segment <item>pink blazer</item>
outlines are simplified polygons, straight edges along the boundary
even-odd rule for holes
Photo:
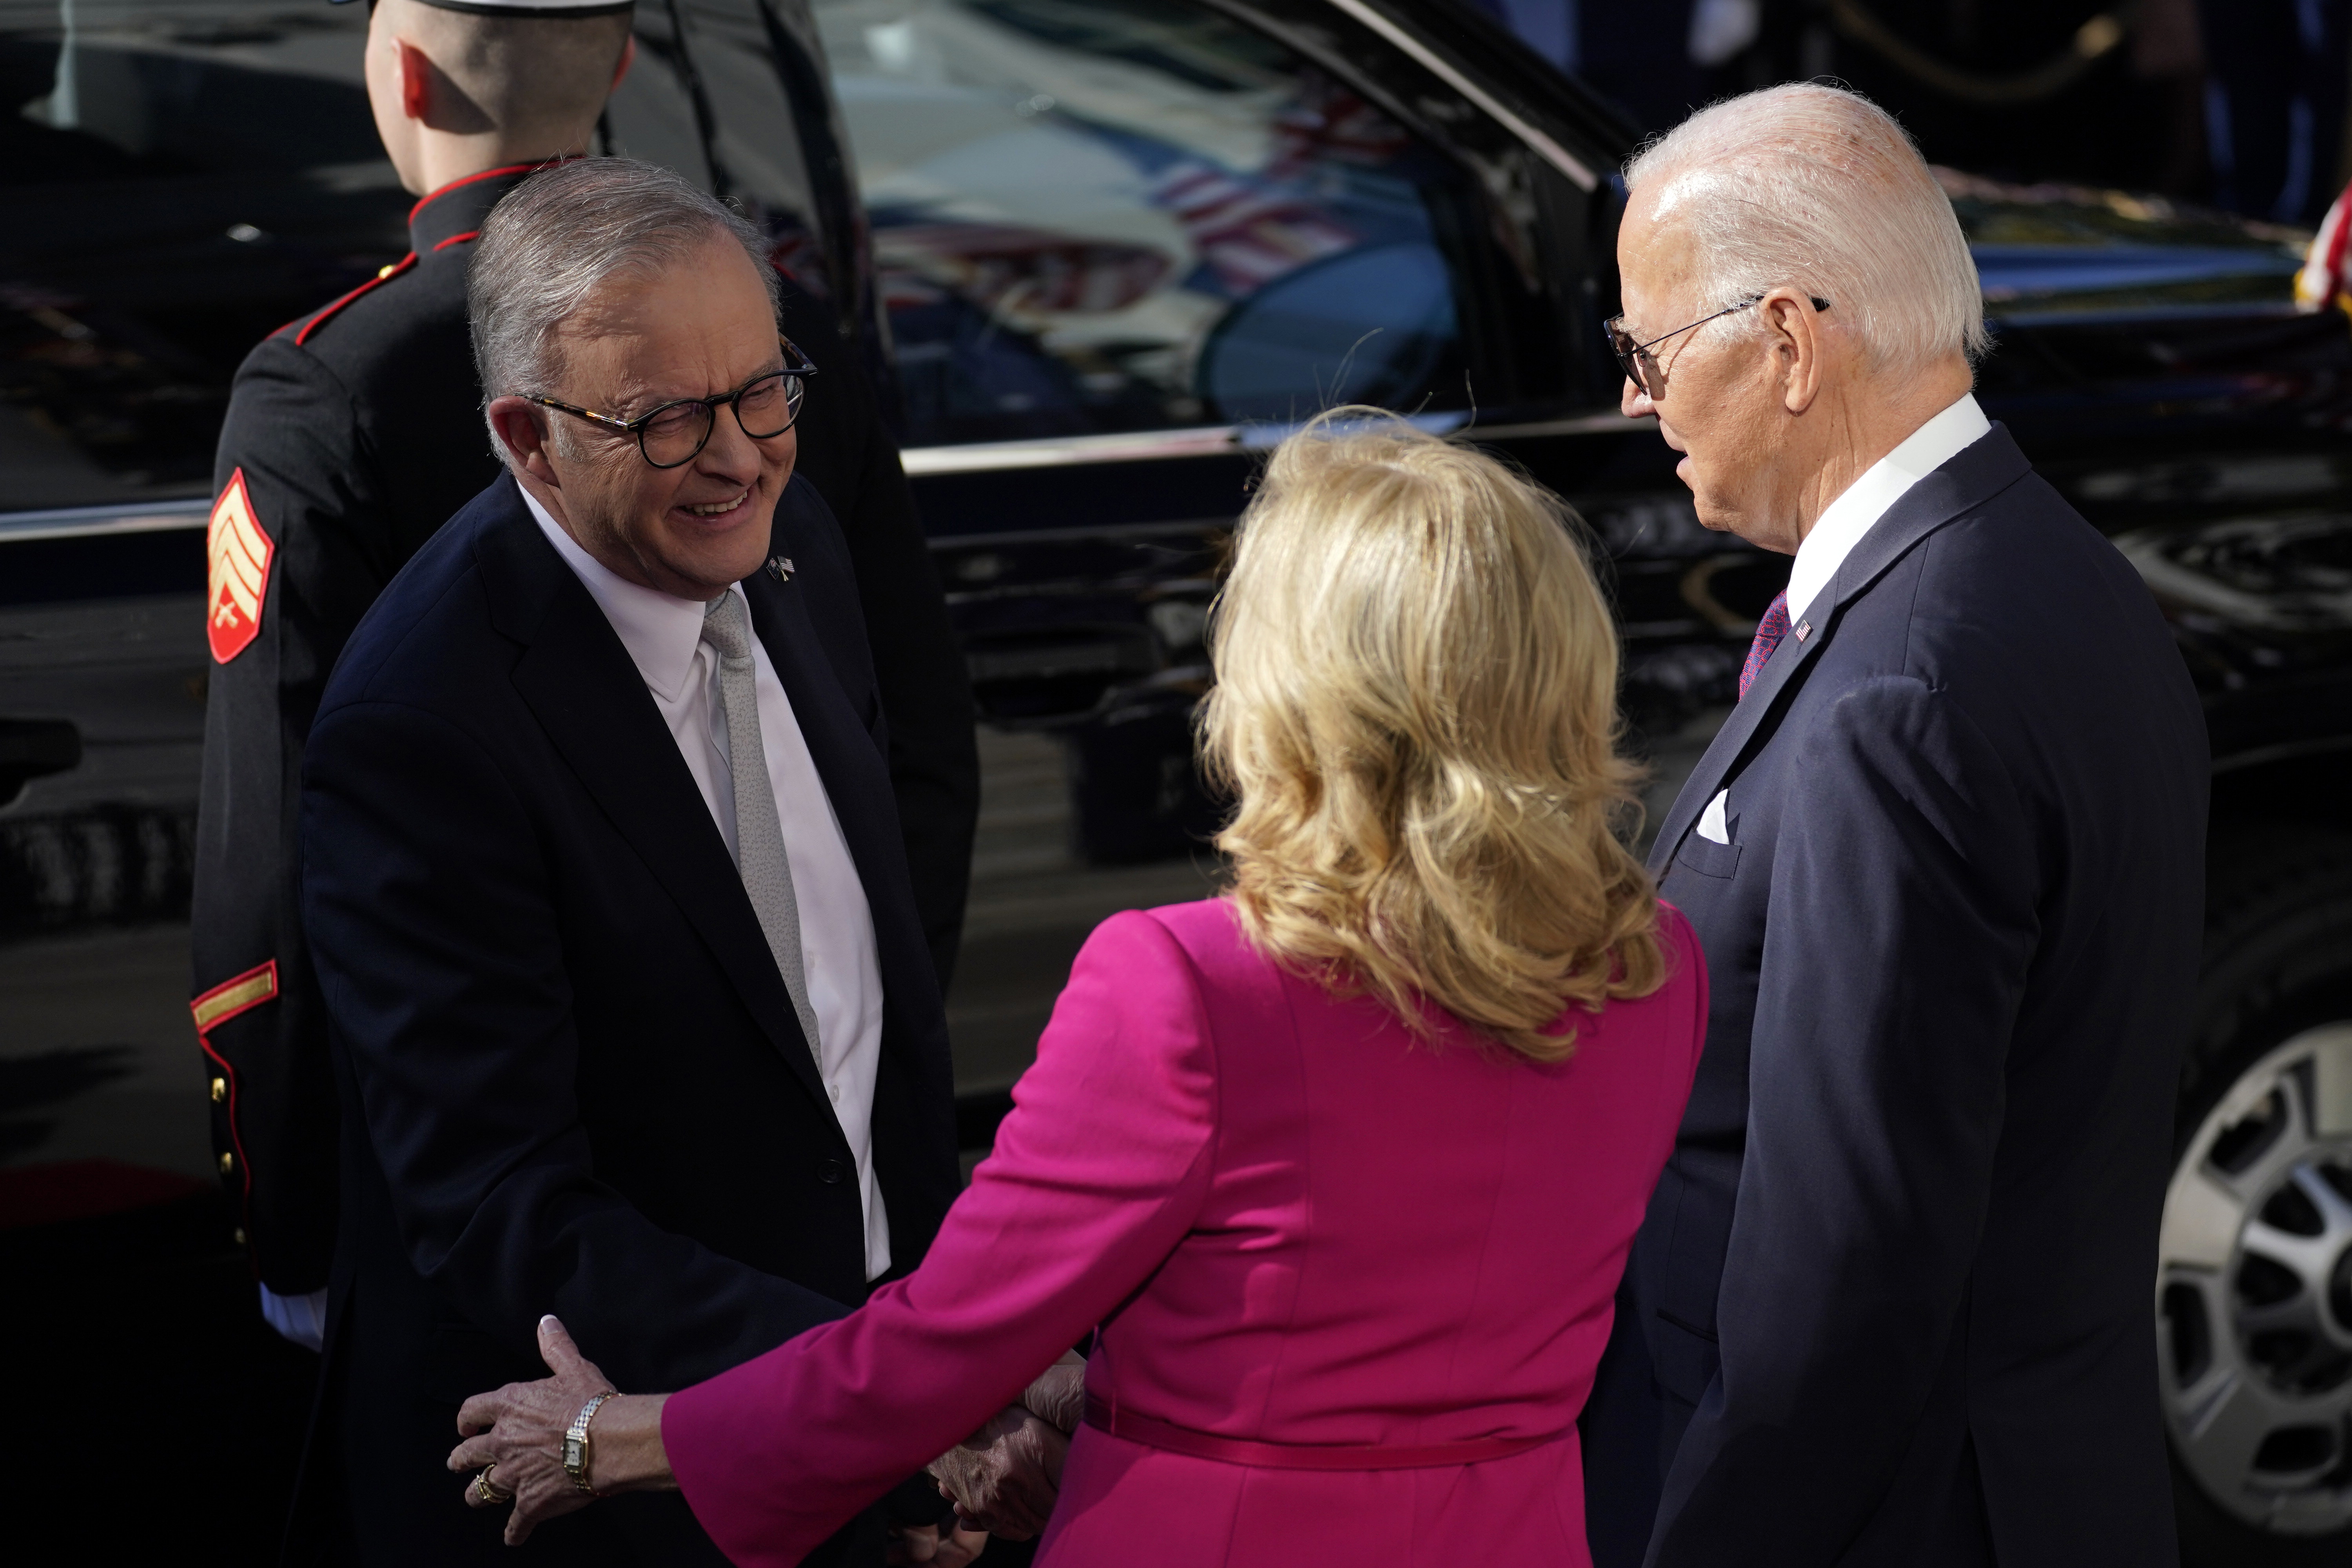
[[[1588,1563],[1576,1422],[1611,1328],[1614,1287],[1683,1110],[1705,1034],[1704,958],[1679,911],[1661,908],[1671,978],[1654,995],[1576,1018],[1580,1044],[1570,1061],[1542,1067],[1447,1025],[1432,1048],[1370,999],[1341,1001],[1251,951],[1228,904],[1213,900],[1114,917],[1084,947],[998,1139],[920,1267],[854,1313],[672,1398],[662,1421],[668,1458],[697,1518],[738,1564],[790,1566],[893,1484],[965,1436],[1099,1324],[1086,1378],[1095,1417],[1078,1432],[1038,1563],[1055,1568]]]

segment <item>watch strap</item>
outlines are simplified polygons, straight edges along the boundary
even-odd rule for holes
[[[590,1494],[593,1489],[590,1476],[589,1425],[601,1405],[615,1395],[616,1391],[607,1390],[589,1399],[575,1416],[565,1435],[562,1447],[562,1467],[577,1490]]]

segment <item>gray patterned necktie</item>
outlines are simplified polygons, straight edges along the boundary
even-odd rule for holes
[[[734,800],[738,868],[806,1040],[821,1071],[823,1061],[816,1019],[807,993],[800,936],[800,921],[789,860],[767,767],[756,700],[756,667],[751,651],[748,611],[742,599],[731,590],[709,605],[700,635],[718,656]]]

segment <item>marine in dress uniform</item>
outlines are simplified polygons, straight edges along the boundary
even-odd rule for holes
[[[272,334],[239,367],[221,437],[208,536],[210,679],[193,908],[194,1017],[211,1088],[215,1153],[262,1284],[264,1314],[289,1337],[317,1344],[335,1235],[338,1110],[323,1008],[305,950],[297,902],[296,813],[302,752],[323,689],[344,643],[378,594],[441,525],[499,475],[478,410],[465,308],[467,266],[484,216],[541,164],[520,163],[481,171],[432,191],[410,213],[411,252],[368,282]],[[944,984],[960,935],[977,810],[978,775],[969,683],[894,444],[881,426],[871,388],[826,309],[786,280],[782,330],[818,368],[800,423],[799,469],[843,522],[890,737],[890,773],[925,936]]]

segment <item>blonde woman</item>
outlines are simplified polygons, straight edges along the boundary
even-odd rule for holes
[[[1591,1384],[1627,1248],[1671,1143],[1703,1041],[1706,981],[1696,942],[1622,843],[1633,772],[1613,750],[1616,642],[1604,602],[1552,499],[1486,457],[1365,409],[1286,442],[1245,517],[1212,637],[1219,683],[1202,718],[1204,752],[1239,802],[1221,841],[1234,875],[1226,897],[1113,918],[1084,948],[996,1144],[918,1270],[854,1313],[683,1394],[611,1398],[594,1418],[598,1489],[675,1485],[737,1563],[793,1565],[898,1479],[978,1427],[1090,1330],[1084,1409],[1038,1561],[1055,1566],[1586,1563],[1577,1415]],[[548,1458],[573,1409],[607,1385],[563,1345],[556,1378],[475,1399],[453,1469],[487,1465],[521,1495],[517,1526],[585,1500]]]

